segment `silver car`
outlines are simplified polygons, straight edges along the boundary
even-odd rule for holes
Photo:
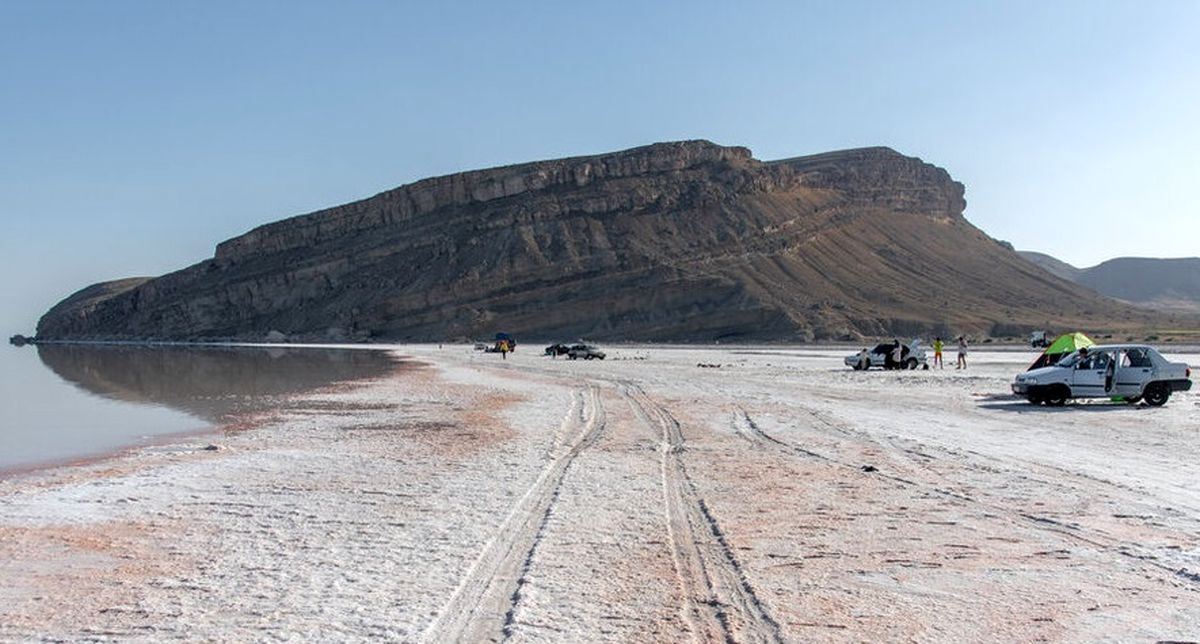
[[[580,359],[592,360],[593,359],[605,360],[606,354],[601,350],[593,345],[577,344],[570,347],[567,353],[569,359],[573,360]]]
[[[856,370],[866,370],[873,367],[884,368],[890,364],[888,357],[895,347],[895,343],[889,342],[879,344],[871,349],[848,356],[844,359],[844,363]],[[925,350],[919,340],[915,340],[910,344],[901,343],[902,356],[898,364],[892,366],[896,368],[913,370],[920,366],[924,369],[929,369]]]
[[[1187,364],[1169,362],[1155,349],[1146,345],[1123,344],[1119,345],[1097,345],[1071,353],[1054,365],[1046,366],[1017,375],[1011,386],[1013,393],[1024,397],[1031,403],[1061,406],[1070,398],[1120,398],[1132,405],[1144,400],[1149,405],[1158,406],[1166,403],[1172,392],[1191,389],[1190,368]]]

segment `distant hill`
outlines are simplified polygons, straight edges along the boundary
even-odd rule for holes
[[[1080,269],[1045,254],[1031,251],[1019,251],[1022,256],[1052,273],[1090,288],[1104,295],[1143,306],[1168,311],[1191,312],[1200,313],[1200,257],[1167,259],[1127,257],[1112,259],[1092,267]]]
[[[963,219],[964,188],[943,169],[881,146],[769,161],[756,160],[746,148],[721,146],[705,141],[682,141],[590,156],[528,163],[425,179],[352,203],[271,223],[219,244],[213,258],[158,278],[90,287],[54,307],[38,323],[38,339],[89,339],[403,341],[480,338],[503,330],[528,339],[592,339],[679,341],[776,340],[800,341],[918,333],[1016,335],[1040,327],[1143,329],[1163,318],[1113,302],[1037,268]]]
[[[1019,251],[1019,254],[1052,274],[1069,281],[1077,281],[1082,270],[1046,254],[1033,251]]]

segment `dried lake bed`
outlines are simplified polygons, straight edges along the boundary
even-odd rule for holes
[[[1180,393],[1163,408],[1101,403],[1036,408],[1007,395],[1009,381],[1034,357],[1030,351],[973,351],[967,371],[854,372],[840,364],[848,350],[806,347],[617,347],[602,362],[554,360],[524,346],[506,360],[461,346],[393,346],[401,367],[270,396],[270,405],[248,405],[222,417],[224,433],[141,447],[82,465],[45,469],[0,481],[0,639],[307,639],[433,641],[864,641],[1062,641],[1193,640],[1200,637],[1200,421],[1200,394]],[[1167,351],[1169,357],[1200,365],[1200,355]]]

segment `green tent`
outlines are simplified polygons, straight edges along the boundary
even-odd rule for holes
[[[1094,346],[1095,342],[1081,332],[1074,332],[1060,335],[1052,342],[1029,368],[1031,370],[1046,366],[1055,364],[1065,356],[1076,351],[1080,348]]]

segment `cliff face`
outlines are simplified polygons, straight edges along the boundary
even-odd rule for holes
[[[99,284],[53,308],[38,324],[41,339],[264,339],[271,330],[304,340],[431,340],[485,336],[500,329],[527,337],[667,340],[792,339],[960,328],[986,332],[998,324],[1035,326],[1106,309],[1110,317],[1132,316],[1035,269],[963,220],[963,187],[941,169],[885,148],[850,150],[764,163],[752,158],[748,149],[692,141],[651,145],[617,153],[517,165],[424,180],[353,203],[265,225],[218,245],[214,258],[156,279],[109,288]]]

